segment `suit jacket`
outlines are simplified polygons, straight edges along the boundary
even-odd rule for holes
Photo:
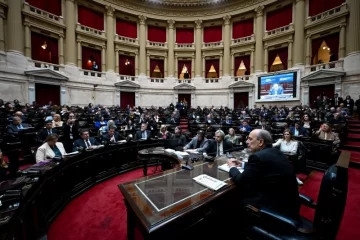
[[[41,129],[37,134],[37,140],[42,142],[45,141],[46,137],[50,134],[48,134],[48,130],[45,128]],[[58,134],[58,133],[57,129],[52,128],[51,130],[52,134]]]
[[[8,134],[18,134],[18,133],[20,129],[17,128],[17,125],[11,124],[7,126],[7,130]],[[20,124],[24,127],[22,128],[29,128],[30,126],[30,125],[26,123],[22,123]]]
[[[64,139],[65,141],[69,141],[71,140],[70,137],[70,126],[65,122],[63,125],[63,129]],[[79,138],[79,132],[78,128],[79,130],[78,124],[76,121],[74,125],[73,123],[72,129],[71,127],[73,138],[72,140],[75,140]]]
[[[206,150],[206,153],[210,156],[216,156],[217,154],[217,142],[214,140],[210,140],[210,142]],[[226,152],[230,152],[233,148],[233,143],[227,140],[223,140],[223,153],[226,154]]]
[[[271,131],[271,127],[267,125],[265,125],[265,130],[270,132]],[[262,126],[257,126],[256,129],[262,129]]]
[[[209,140],[205,138],[203,140],[201,143],[199,148],[195,148],[197,147],[198,140],[197,137],[195,137],[184,147],[187,149],[197,149],[198,152],[204,152],[208,146],[209,142]]]
[[[55,157],[55,153],[54,152],[51,148],[47,142],[46,142],[37,149],[36,156],[36,161],[37,163],[43,161],[54,158]],[[67,153],[66,152],[62,143],[57,141],[56,146],[58,148],[62,155],[62,156]]]
[[[87,147],[84,140],[81,138],[78,139],[73,143],[74,147],[74,151],[78,151],[77,150],[78,147],[87,148]],[[92,137],[89,137],[89,139],[91,146],[101,145],[96,141],[96,139]]]
[[[117,142],[121,140],[125,140],[125,137],[116,132],[114,134],[115,142]],[[101,137],[101,141],[110,142],[111,137],[110,137],[108,133],[104,134]]]
[[[299,133],[298,136],[302,136],[306,137],[308,136],[308,132],[305,128],[301,127],[300,128],[299,130],[298,128]],[[295,127],[290,127],[290,130],[293,135],[294,136],[296,135],[294,135],[295,133]]]
[[[238,169],[234,167],[230,169],[229,175],[237,186],[243,203],[252,205],[258,208],[264,207],[275,211],[279,213],[297,219],[299,216],[300,203],[299,199],[298,186],[295,173],[290,163],[287,159],[285,155],[275,148],[269,147],[250,155],[248,161],[245,165],[243,173],[240,173]]]
[[[135,135],[135,140],[141,140],[142,138],[142,132],[141,131],[137,131]],[[145,130],[147,135],[147,139],[149,139],[151,136],[151,131],[147,130]]]
[[[342,99],[344,98],[338,97],[337,105],[335,106],[335,98],[332,98],[331,101],[331,106],[333,106],[337,107],[338,106],[342,103],[343,103],[344,100]]]

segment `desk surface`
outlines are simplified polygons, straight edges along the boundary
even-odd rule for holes
[[[218,166],[224,164],[227,160],[226,155],[218,158],[213,162],[199,162],[194,164],[194,169],[190,171],[178,169],[173,169],[159,174],[155,176],[146,177],[130,182],[118,185],[127,202],[149,232],[174,218],[175,218],[222,194],[231,188],[233,184],[229,177],[229,173],[218,169]],[[229,184],[218,191],[213,191],[195,182],[193,178],[202,174],[206,174],[225,182]],[[240,155],[240,152],[235,155]]]

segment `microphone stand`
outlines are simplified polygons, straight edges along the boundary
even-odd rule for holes
[[[185,165],[183,164],[181,164],[182,169],[191,170],[192,170],[195,168],[187,162],[189,162],[189,157],[187,156],[186,158]]]

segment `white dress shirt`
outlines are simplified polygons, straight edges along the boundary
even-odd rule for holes
[[[296,155],[297,153],[298,146],[298,142],[292,140],[288,142],[287,141],[283,139],[279,139],[276,143],[273,144],[273,147],[279,147],[280,145],[280,150],[281,152],[290,153],[292,155]]]

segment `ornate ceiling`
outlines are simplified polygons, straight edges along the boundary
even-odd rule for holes
[[[150,3],[163,5],[177,7],[189,7],[204,6],[209,5],[220,4],[224,2],[228,2],[232,0],[139,0],[141,1]],[[239,1],[241,0],[237,0]]]

